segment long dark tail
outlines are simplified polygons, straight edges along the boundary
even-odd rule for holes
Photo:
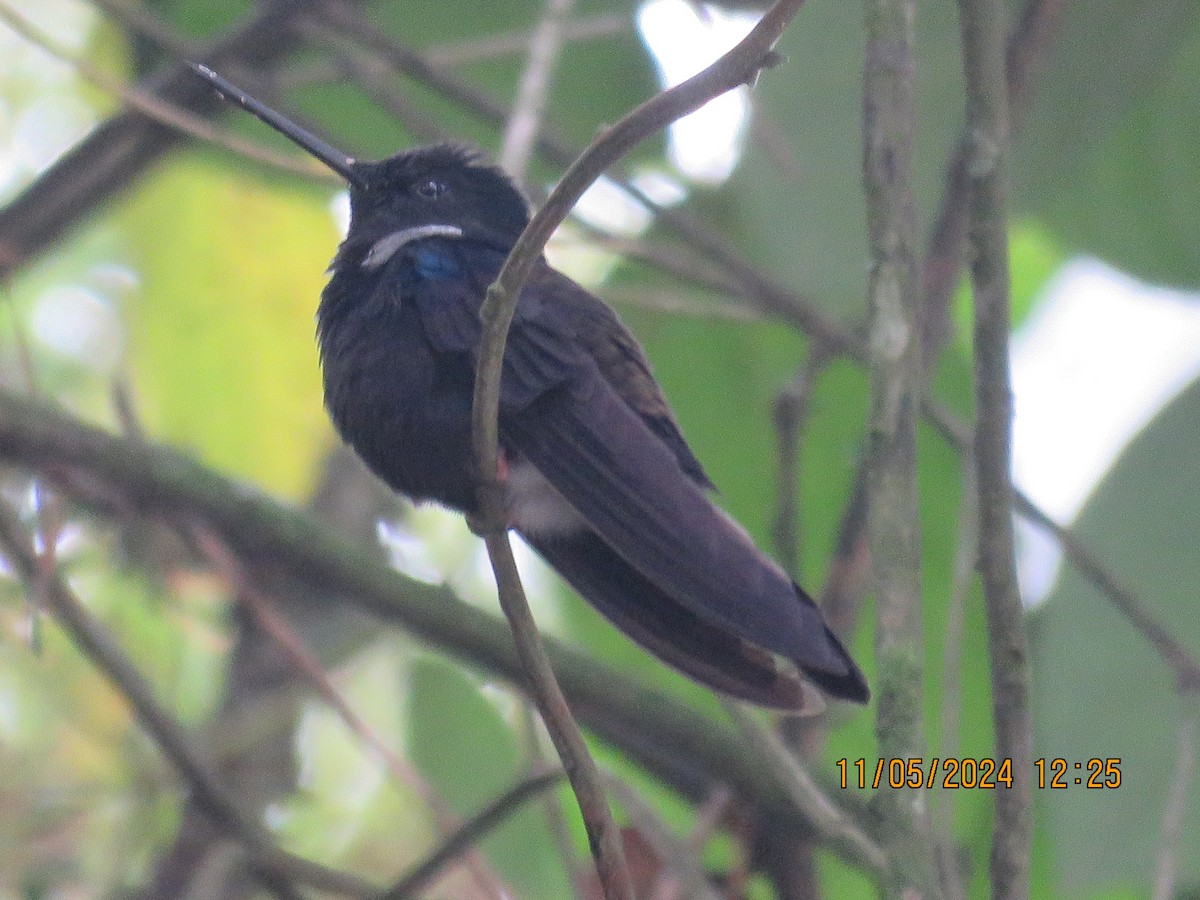
[[[818,685],[837,697],[864,703],[869,695],[864,676],[826,625],[818,608],[781,569],[755,546],[748,534],[709,500],[702,487],[681,469],[679,460],[599,374],[569,390],[551,390],[520,411],[502,411],[502,429],[507,445],[520,452],[579,514],[595,541],[542,548],[548,559],[590,600],[631,636],[697,678],[712,683],[716,667],[729,677],[752,671],[763,677],[771,668],[763,661],[770,652],[792,661]],[[718,643],[733,655],[734,663],[715,662],[713,652]],[[610,578],[624,583],[622,591],[604,582]],[[751,651],[763,653],[757,664]]]
[[[771,654],[714,625],[708,624],[678,604],[634,569],[592,532],[582,532],[566,537],[526,538],[527,542],[586,599],[626,635],[688,676],[718,691],[767,707],[797,711],[812,703],[811,688],[807,697],[804,686],[794,673],[781,669]],[[830,692],[839,696],[843,693],[835,689]]]

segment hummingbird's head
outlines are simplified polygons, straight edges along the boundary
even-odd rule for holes
[[[353,162],[354,179],[350,184],[351,216],[348,240],[356,244],[369,243],[375,256],[366,258],[363,265],[380,264],[407,241],[433,235],[460,237],[486,242],[505,250],[511,247],[529,220],[529,205],[512,180],[478,151],[462,145],[438,144],[404,151],[379,162]]]
[[[459,237],[488,242],[507,252],[530,219],[527,202],[512,180],[478,151],[460,145],[440,144],[404,151],[379,162],[359,161],[297,125],[206,66],[192,62],[193,71],[224,96],[275,129],[344,178],[350,186],[351,222],[342,254],[360,255],[361,265],[368,269],[380,266],[408,241],[431,236]]]

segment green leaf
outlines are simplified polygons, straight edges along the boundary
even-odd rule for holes
[[[852,320],[864,314],[869,261],[861,162],[863,14],[858,4],[828,3],[806,5],[779,44],[786,61],[763,74],[753,96],[767,138],[757,136],[731,183],[733,210],[730,225],[740,247],[778,279],[815,299],[829,311]],[[918,18],[918,147],[913,180],[922,220],[931,220],[941,193],[945,165],[964,116],[955,6],[948,2],[923,3]]]
[[[1200,126],[1200,35],[1196,4],[1187,0],[1156,0],[1132,16],[1118,0],[1089,0],[1071,5],[1046,65],[1032,74],[1034,90],[1028,122],[1015,130],[1015,150],[1010,167],[1014,216],[1040,225],[1068,252],[1090,252],[1146,279],[1196,285],[1200,258]],[[806,5],[779,45],[786,62],[764,74],[753,96],[761,124],[733,181],[723,224],[735,244],[777,278],[813,298],[829,311],[852,319],[863,314],[868,261],[861,173],[861,91],[863,34],[860,8],[852,4]],[[964,107],[957,18],[951,2],[923,3],[918,20],[918,131],[913,183],[921,222],[930,223],[943,191],[945,165],[961,130]]]
[[[460,817],[474,816],[524,776],[514,731],[482,694],[478,683],[465,675],[461,669],[433,657],[422,657],[413,663],[409,701],[409,752],[419,769]],[[554,899],[571,895],[539,806],[536,802],[524,807],[480,843],[485,853],[520,897]],[[577,816],[573,806],[568,806],[568,817]]]
[[[243,172],[217,167],[191,157],[178,157],[140,188],[124,216],[141,274],[142,290],[126,310],[138,407],[151,434],[193,448],[212,465],[287,495],[302,496],[310,486],[315,462],[328,444],[329,430],[322,406],[313,317],[324,279],[323,272],[337,245],[327,194],[307,188],[265,184]]]
[[[1013,166],[1014,197],[1019,207],[1042,217],[1070,250],[1094,254],[1146,280],[1183,285],[1199,285],[1200,247],[1194,237],[1200,227],[1200,21],[1197,4],[1188,0],[1157,0],[1133,14],[1118,0],[1092,0],[1071,5],[1045,74],[1036,76],[1034,105]]]
[[[211,37],[226,29],[233,23],[253,13],[254,4],[246,0],[155,0],[151,4],[156,14],[165,18],[191,38]]]
[[[1149,889],[1169,783],[1176,762],[1178,710],[1170,671],[1145,639],[1078,573],[1067,567],[1058,587],[1032,617],[1031,644],[1034,666],[1035,756],[1068,760],[1068,789],[1036,791],[1038,821],[1050,832],[1056,866],[1056,896],[1080,896],[1125,888],[1143,896]],[[1078,519],[1076,532],[1186,648],[1200,648],[1200,618],[1196,614],[1196,584],[1200,582],[1200,564],[1195,537],[1200,531],[1200,481],[1195,476],[1196,421],[1200,420],[1200,383],[1195,383],[1137,436],[1110,472]],[[1122,783],[1118,789],[1090,790],[1076,785],[1074,764],[1094,758],[1121,760]],[[1200,808],[1193,802],[1188,809],[1179,863],[1182,883],[1200,881]]]

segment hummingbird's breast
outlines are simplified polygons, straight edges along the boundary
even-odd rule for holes
[[[338,433],[386,484],[417,501],[432,500],[461,511],[475,508],[470,428],[473,368],[469,357],[433,353],[414,304],[365,302],[337,305],[335,274],[318,315],[325,402]]]

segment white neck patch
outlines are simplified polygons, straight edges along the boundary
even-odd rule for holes
[[[365,256],[361,264],[364,269],[375,269],[387,262],[401,247],[415,240],[437,236],[459,238],[463,236],[463,230],[456,226],[441,224],[428,224],[399,230],[391,233],[377,240]]]

